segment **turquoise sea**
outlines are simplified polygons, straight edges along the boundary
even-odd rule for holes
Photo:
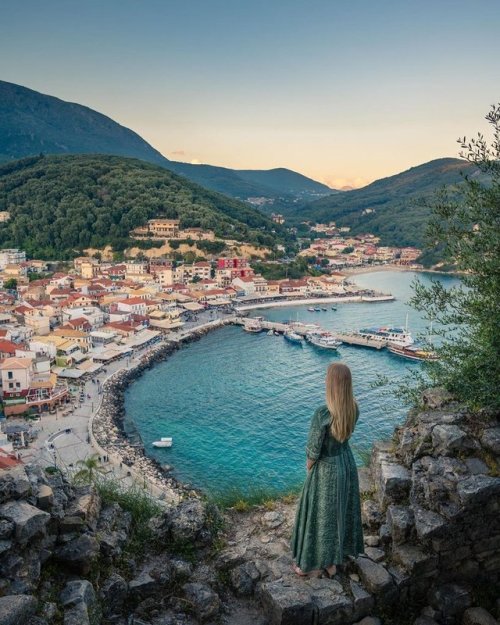
[[[359,463],[374,440],[390,436],[395,425],[404,420],[406,409],[396,398],[387,394],[387,389],[372,387],[379,373],[398,381],[408,368],[421,366],[388,353],[357,347],[341,346],[337,354],[307,344],[302,347],[291,344],[281,337],[245,333],[240,327],[225,327],[212,333],[180,350],[166,361],[159,364],[130,386],[126,394],[126,424],[134,426],[140,434],[147,452],[160,461],[174,466],[176,478],[208,491],[222,491],[229,488],[246,490],[270,488],[286,492],[304,479],[304,448],[311,415],[317,406],[323,402],[325,370],[330,362],[340,359],[350,366],[353,373],[355,394],[360,406],[360,417],[351,445]],[[409,327],[415,336],[427,327],[415,311],[407,306],[415,273],[407,272],[377,272],[352,277],[358,285],[394,294],[395,302],[338,304],[336,312],[327,304],[328,312],[307,312],[307,305],[260,310],[253,313],[274,320],[298,319],[305,322],[316,322],[333,331],[359,328],[368,325],[403,325],[409,311]],[[172,436],[175,444],[169,449],[154,449],[150,444],[162,436]],[[458,282],[456,278],[433,274],[432,278],[441,280],[450,286]],[[431,279],[431,274],[418,274],[424,283]]]

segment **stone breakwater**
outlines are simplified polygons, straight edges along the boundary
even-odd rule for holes
[[[184,344],[198,340],[210,331],[228,324],[228,320],[220,323],[194,330],[177,342],[168,341],[152,348],[142,356],[137,364],[129,369],[122,369],[109,378],[103,386],[103,397],[101,405],[92,422],[92,433],[98,445],[109,454],[111,460],[129,468],[131,474],[139,484],[144,484],[158,497],[176,501],[187,496],[195,497],[200,495],[197,491],[179,482],[170,472],[172,467],[165,468],[162,464],[146,455],[143,445],[136,446],[131,443],[124,428],[125,407],[124,394],[129,385],[154,365],[166,359]]]

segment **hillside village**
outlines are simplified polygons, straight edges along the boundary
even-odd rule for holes
[[[230,313],[238,306],[260,302],[297,301],[309,297],[341,297],[355,294],[360,290],[335,269],[372,263],[398,262],[404,264],[412,264],[420,251],[413,248],[400,250],[377,247],[378,240],[370,235],[350,237],[345,228],[337,230],[333,224],[312,226],[311,232],[322,235],[299,253],[303,256],[314,257],[314,264],[323,271],[317,275],[305,275],[298,279],[268,280],[253,270],[250,258],[221,256],[189,263],[162,257],[127,259],[121,262],[106,262],[95,256],[78,257],[62,271],[53,271],[53,264],[37,259],[27,259],[24,251],[17,249],[0,250],[0,372],[5,416],[51,411],[71,400],[67,384],[89,378],[109,363],[181,330],[186,323],[196,321],[198,314],[208,311]],[[166,240],[181,239],[188,235],[197,240],[213,240],[213,233],[199,229],[179,230],[179,220],[155,219],[133,233],[139,237],[154,237]],[[287,264],[289,258],[273,262]]]

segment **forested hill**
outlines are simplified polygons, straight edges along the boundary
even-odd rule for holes
[[[390,245],[411,245],[422,246],[426,227],[430,213],[430,209],[426,201],[445,185],[453,193],[459,193],[463,180],[462,173],[471,176],[479,176],[477,170],[464,160],[452,158],[441,158],[412,168],[399,174],[378,180],[363,188],[335,194],[293,209],[288,216],[298,221],[311,220],[319,222],[335,221],[339,225],[351,226],[353,234],[368,232],[381,236],[382,243]]]
[[[250,171],[242,172],[227,168],[202,164],[198,165],[173,161],[166,158],[136,133],[93,109],[38,92],[16,84],[0,81],[0,163],[40,154],[108,154],[132,157],[163,166],[207,188],[241,199],[256,196],[275,198],[284,195],[290,197],[308,196],[312,198],[332,192],[327,186],[287,169]]]
[[[93,155],[31,157],[0,166],[0,210],[10,211],[10,220],[0,225],[0,246],[24,248],[30,256],[50,259],[71,257],[88,247],[101,247],[109,243],[116,249],[123,249],[132,243],[128,238],[129,231],[154,217],[180,218],[182,227],[201,227],[214,230],[217,235],[274,247],[279,237],[273,231],[284,232],[269,219],[249,205],[205,189],[160,167],[134,159],[115,156]]]

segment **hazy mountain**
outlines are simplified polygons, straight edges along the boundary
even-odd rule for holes
[[[370,232],[381,236],[384,243],[395,245],[422,245],[425,229],[430,212],[427,200],[439,189],[446,186],[453,192],[460,193],[460,185],[463,180],[462,173],[475,177],[480,173],[466,161],[454,158],[442,158],[417,166],[398,174],[378,180],[362,188],[335,194],[304,205],[292,207],[287,215],[295,220],[313,220],[317,222],[335,221],[339,225],[351,226],[353,233]]]
[[[24,248],[30,256],[46,258],[68,258],[88,247],[101,247],[110,243],[116,251],[130,246],[129,231],[155,217],[180,218],[182,227],[201,227],[215,231],[216,235],[273,247],[279,240],[284,241],[287,236],[285,231],[260,212],[245,203],[203,188],[159,166],[136,159],[105,155],[52,155],[30,157],[0,165],[0,210],[9,210],[10,219],[0,224],[0,246]]]
[[[0,81],[0,161],[13,160],[41,153],[50,154],[110,154],[133,157],[163,166],[210,189],[243,199],[253,196],[276,197],[283,195],[294,196],[312,196],[332,192],[329,188],[291,170],[283,169],[264,171],[247,171],[241,172],[227,168],[170,161],[133,131],[120,125],[108,117],[85,106],[69,102],[11,83]]]

